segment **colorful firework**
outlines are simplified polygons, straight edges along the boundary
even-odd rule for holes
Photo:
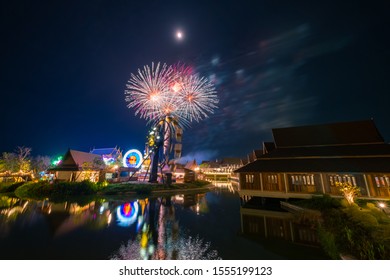
[[[182,103],[180,107],[181,115],[191,122],[195,120],[198,122],[203,119],[208,117],[208,114],[212,114],[217,106],[218,100],[216,97],[216,92],[212,83],[211,83],[205,78],[200,78],[194,75],[184,77],[183,85],[181,91],[181,95]]]
[[[165,115],[164,111],[168,110],[170,102],[170,86],[173,82],[172,68],[164,64],[161,67],[159,62],[155,67],[153,62],[151,68],[148,66],[144,66],[143,70],[138,69],[138,75],[131,74],[131,77],[126,85],[127,89],[125,92],[126,96],[125,100],[128,102],[127,107],[135,109],[135,115],[140,115],[140,117],[149,121],[153,121],[160,118]]]
[[[169,67],[165,64],[161,67],[159,62],[156,66],[152,62],[152,67],[144,66],[143,70],[139,69],[137,75],[132,74],[127,86],[125,93],[129,108],[135,108],[135,114],[151,122],[157,123],[162,120],[169,118],[174,120],[182,127],[188,126],[193,121],[199,121],[207,117],[217,108],[218,98],[214,86],[205,78],[200,78],[197,74],[193,74],[192,68],[179,63]]]

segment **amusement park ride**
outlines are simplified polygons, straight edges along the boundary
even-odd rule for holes
[[[175,122],[167,117],[167,118],[161,121],[148,132],[146,145],[145,146],[145,153],[143,157],[140,151],[133,149],[127,151],[123,157],[123,166],[136,168],[140,170],[138,173],[138,180],[146,181],[147,177],[149,182],[158,182],[158,173],[160,173],[163,181],[165,178],[169,178],[171,173],[170,168],[171,159],[177,159],[181,157],[182,144],[181,143],[183,130],[175,124]]]

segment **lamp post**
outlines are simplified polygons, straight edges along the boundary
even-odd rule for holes
[[[386,202],[379,202],[378,205],[381,210],[388,216],[390,216],[389,208],[388,207]]]

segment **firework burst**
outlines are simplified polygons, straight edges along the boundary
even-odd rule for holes
[[[135,109],[135,114],[151,122],[156,123],[167,118],[173,119],[182,127],[188,126],[192,121],[199,121],[209,116],[217,106],[218,100],[214,86],[205,78],[200,78],[197,74],[193,74],[192,68],[179,63],[172,66],[157,64],[152,63],[152,67],[144,66],[143,70],[139,69],[137,75],[132,74],[125,91],[127,106]]]
[[[162,67],[159,62],[156,66],[153,62],[152,67],[144,66],[143,70],[138,69],[138,75],[131,74],[131,77],[128,82],[126,91],[125,91],[127,106],[135,109],[135,115],[140,115],[140,117],[149,121],[153,121],[162,117],[170,106],[171,101],[170,94],[170,86],[173,82],[172,68],[163,63]]]
[[[205,78],[201,78],[195,75],[191,75],[184,78],[183,85],[181,91],[181,97],[182,103],[180,107],[180,111],[182,116],[190,122],[195,121],[199,122],[201,120],[208,117],[208,114],[212,114],[217,106],[218,100],[216,96],[216,92],[214,86]]]

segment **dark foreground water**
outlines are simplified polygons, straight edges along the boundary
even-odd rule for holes
[[[0,197],[0,259],[55,259],[59,260],[74,259],[203,259],[322,259],[326,257],[316,245],[314,233],[312,228],[294,220],[291,215],[278,209],[267,209],[241,208],[240,197],[229,188],[221,187],[209,192],[161,197],[137,198],[123,197],[114,199],[109,197],[93,201],[56,203],[48,201],[24,201],[7,196]]]

